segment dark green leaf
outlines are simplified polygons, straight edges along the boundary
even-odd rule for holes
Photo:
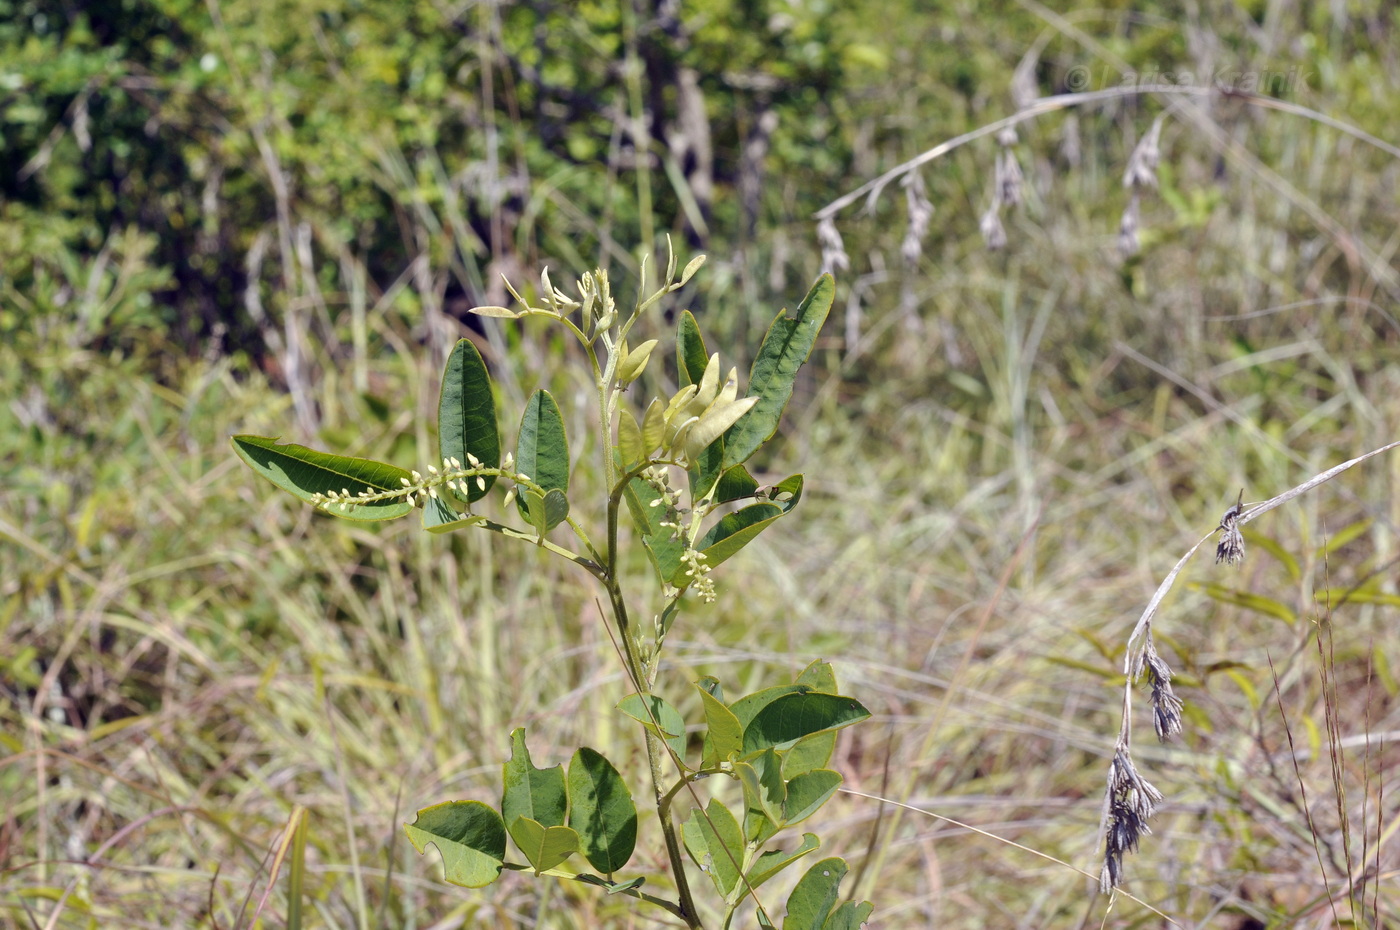
[[[637,812],[625,783],[610,762],[594,750],[584,747],[576,752],[570,764],[568,774],[569,806],[569,825],[579,834],[584,854],[592,866],[610,876],[624,866],[634,850],[637,830]]]
[[[569,479],[569,457],[563,417],[555,401],[548,391],[538,390],[530,397],[522,418],[516,458],[517,472],[524,474],[545,491],[557,489],[567,494]],[[530,520],[528,504],[519,496],[517,501],[524,519]]]
[[[785,310],[779,312],[764,339],[750,371],[747,395],[759,397],[759,402],[725,434],[724,468],[743,463],[765,442],[776,433],[783,412],[791,396],[798,371],[811,355],[818,335],[834,301],[835,287],[833,277],[824,273],[815,283],[791,318]]]
[[[271,438],[237,434],[232,440],[236,453],[256,472],[279,487],[310,503],[314,495],[348,490],[351,495],[403,490],[402,480],[411,480],[410,472],[392,465],[371,460],[329,454],[295,444],[282,444]],[[391,519],[408,514],[413,508],[401,496],[367,504],[336,504],[327,509],[328,513],[353,520],[372,521]]]
[[[470,454],[487,467],[499,467],[501,454],[494,402],[488,374],[481,356],[470,340],[462,339],[455,345],[444,370],[439,403],[439,445],[443,460],[454,458],[467,466]],[[493,476],[484,476],[484,487],[477,486],[475,477],[467,480],[468,493],[465,499],[467,503],[475,502],[486,495],[495,480]],[[462,496],[454,490],[453,495]]]
[[[719,520],[696,544],[696,549],[704,553],[706,557],[706,564],[712,568],[721,564],[737,553],[785,512],[773,503],[760,503],[748,506]],[[672,583],[679,585],[682,578],[674,577]]]
[[[683,388],[691,384],[700,382],[708,363],[708,354],[696,320],[691,311],[687,310],[680,315],[677,328],[677,362],[679,386]]]
[[[729,706],[742,727],[747,727],[759,711],[777,699],[789,694],[810,691],[808,687],[794,684],[770,687],[734,700]]]
[[[744,752],[749,753],[769,747],[783,749],[806,737],[847,726],[869,717],[870,712],[852,697],[811,692],[787,694],[764,706],[744,729]]]
[[[430,497],[423,501],[422,512],[422,525],[427,531],[437,534],[447,533],[484,522],[486,517],[459,513],[440,497]]]
[[[661,498],[654,488],[641,478],[633,478],[628,484],[624,492],[630,514],[651,560],[661,580],[667,583],[680,569],[684,547],[671,530],[660,525],[666,514],[661,506],[651,506]]]
[[[428,844],[434,845],[443,857],[446,881],[467,887],[483,887],[493,881],[501,871],[506,847],[506,832],[500,816],[487,805],[477,801],[453,801],[420,810],[414,823],[405,825],[405,831],[418,853],[424,853]]]
[[[568,801],[565,774],[561,764],[540,770],[534,766],[525,739],[525,728],[517,728],[511,734],[512,750],[510,759],[503,766],[503,792],[501,810],[504,820],[511,822],[520,817],[532,819],[546,827],[564,825]]]
[[[736,465],[723,473],[719,478],[714,498],[716,503],[724,503],[751,498],[759,488],[758,482],[751,476],[743,465]]]
[[[838,899],[839,883],[848,871],[846,863],[840,858],[832,857],[820,861],[811,866],[794,889],[787,902],[787,911],[782,930],[824,930],[824,925]]]

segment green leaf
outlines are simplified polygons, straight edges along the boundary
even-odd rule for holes
[[[537,821],[526,817],[518,817],[508,827],[510,835],[537,873],[554,868],[579,850],[580,842],[578,834],[571,828],[563,826],[545,827]]]
[[[457,459],[467,467],[471,455],[487,467],[499,467],[501,454],[494,401],[488,374],[484,362],[471,340],[462,339],[455,345],[444,370],[439,402],[439,443],[442,459]],[[475,502],[487,494],[495,480],[494,476],[483,476],[484,487],[478,485],[475,478],[467,480],[467,503]],[[460,499],[461,494],[454,489],[452,493]]]
[[[563,417],[557,404],[548,391],[538,390],[530,397],[522,418],[516,456],[516,468],[544,490],[557,489],[567,494],[569,479],[569,456]],[[522,515],[529,522],[530,516],[528,505],[521,496],[516,499]]]
[[[625,408],[619,412],[618,431],[618,461],[624,470],[629,470],[642,462],[651,450],[644,448],[641,429],[634,415]]]
[[[805,833],[801,845],[792,851],[776,850],[767,850],[758,857],[747,873],[749,885],[756,888],[798,859],[820,847],[820,840],[815,834]]]
[[[604,888],[609,895],[622,893],[639,888],[645,883],[645,876],[640,876],[621,882],[612,882],[605,878],[588,873],[576,875],[578,881]]]
[[[516,500],[522,503],[526,518],[532,527],[542,536],[567,518],[569,511],[569,504],[564,492],[556,488],[551,488],[542,496],[532,489],[523,489]]]
[[[763,842],[783,826],[784,804],[786,797],[786,787],[781,776],[781,758],[770,748],[748,760],[734,763],[734,772],[742,784],[747,808],[743,833],[749,841],[756,844]]]
[[[1295,557],[1275,540],[1249,532],[1246,536],[1247,546],[1256,547],[1271,554],[1282,564],[1289,575],[1291,580],[1296,582],[1302,579],[1302,569]]]
[[[830,761],[834,753],[838,734],[832,731],[805,738],[783,753],[783,774],[785,778],[792,779],[807,772],[824,768]]]
[[[403,480],[412,480],[410,472],[392,465],[371,460],[330,454],[295,444],[282,444],[271,438],[237,434],[232,440],[236,453],[256,472],[279,487],[310,504],[314,495],[347,490],[352,496],[368,490],[372,493],[403,490]],[[325,509],[327,513],[353,520],[378,521],[404,516],[414,508],[402,498],[397,497],[366,504],[337,504]]]
[[[677,355],[678,383],[682,388],[691,384],[699,384],[709,363],[708,353],[694,316],[687,310],[682,313],[677,325]],[[711,442],[694,460],[689,476],[692,496],[702,496],[720,474],[724,455],[724,440],[720,437]]]
[[[641,723],[644,727],[665,741],[679,758],[684,758],[686,723],[680,712],[661,697],[654,694],[643,695],[634,693],[624,698],[617,706],[622,713]]]
[[[744,842],[738,822],[732,813],[717,799],[711,799],[704,813],[693,808],[691,816],[683,825],[682,832],[687,850],[699,867],[710,875],[721,895],[727,898],[740,885],[740,866],[743,862]]]
[[[1282,620],[1291,625],[1296,622],[1297,616],[1291,608],[1281,602],[1259,594],[1231,589],[1215,583],[1190,583],[1188,589],[1199,591],[1220,602],[1234,605]]]
[[[724,468],[743,463],[765,442],[776,433],[784,410],[791,397],[797,373],[810,356],[821,328],[831,308],[835,293],[834,278],[824,273],[814,284],[792,318],[784,310],[779,312],[764,338],[750,372],[747,394],[759,398],[758,404],[733,426],[725,436]]]
[[[677,324],[677,366],[678,383],[681,388],[701,381],[709,360],[708,354],[696,320],[691,311],[687,310],[682,312]]]
[[[561,764],[543,770],[534,766],[526,742],[524,728],[517,728],[511,734],[512,750],[510,759],[503,765],[503,793],[501,811],[506,822],[512,822],[521,817],[529,818],[546,827],[564,825],[568,801],[565,774]]]
[[[764,706],[744,729],[744,752],[748,753],[771,747],[783,749],[808,736],[848,726],[870,716],[869,711],[855,699],[845,696],[810,692],[784,695]]]
[[[868,919],[873,910],[873,904],[869,902],[862,902],[858,903],[849,901],[840,905],[835,912],[831,914],[823,924],[822,930],[858,930]]]
[[[610,762],[595,750],[585,747],[575,753],[568,770],[569,824],[580,836],[583,853],[593,867],[610,876],[624,866],[634,850],[637,830],[637,811],[625,783]]]
[[[800,684],[771,687],[740,698],[731,704],[730,708],[742,726],[747,728],[758,713],[775,701],[788,695],[809,692],[815,690],[808,682],[819,685],[824,689],[835,687],[835,675],[825,662],[815,662],[797,677]],[[831,732],[805,738],[784,753],[783,766],[784,777],[789,779],[801,773],[826,766],[834,751],[837,733]]]
[[[801,499],[804,483],[804,477],[801,473],[788,477],[770,489],[771,500],[786,513],[793,509]]]
[[[739,698],[729,704],[729,708],[742,727],[746,727],[763,708],[774,701],[788,694],[803,693],[812,689],[802,685],[793,684],[769,687]]]
[[[736,465],[719,476],[714,499],[716,503],[726,503],[737,500],[752,498],[759,488],[758,482],[751,476],[743,465]]]
[[[443,857],[446,881],[471,888],[486,886],[499,875],[504,859],[506,844],[506,832],[500,815],[487,805],[478,801],[455,801],[429,807],[419,811],[414,823],[405,825],[405,831],[414,847],[421,855],[429,844],[435,846]]]
[[[1334,553],[1368,531],[1375,522],[1370,518],[1365,518],[1338,530],[1330,535],[1315,551],[1315,559],[1319,561],[1325,561],[1330,554]]]
[[[701,696],[707,728],[702,766],[708,767],[727,760],[732,756],[742,752],[743,740],[743,727],[733,712],[698,681],[696,686]]]
[[[803,686],[810,690],[831,694],[838,693],[837,682],[833,666],[824,660],[818,659],[809,664],[795,679],[795,685]]]
[[[811,866],[794,889],[787,902],[787,911],[783,924],[783,930],[824,930],[826,921],[837,901],[840,881],[848,872],[847,864],[839,857],[831,857],[820,861]]]
[[[682,567],[681,557],[684,551],[684,545],[675,538],[671,530],[660,526],[665,514],[661,506],[652,506],[653,502],[659,501],[660,496],[652,486],[641,478],[633,478],[628,484],[624,492],[630,514],[642,540],[643,545],[657,572],[660,580],[667,583]]]
[[[713,568],[721,564],[737,553],[760,533],[785,513],[782,509],[771,503],[758,503],[722,517],[696,544],[696,549],[705,554],[706,564]],[[672,583],[680,585],[681,577],[673,577]]]
[[[723,684],[717,678],[711,675],[705,675],[695,682],[696,687],[720,701],[724,700]]]
[[[485,517],[476,515],[459,513],[439,496],[424,499],[422,509],[422,525],[429,533],[442,534],[485,522]]]
[[[786,826],[799,823],[811,816],[835,794],[843,780],[839,773],[828,769],[817,769],[802,773],[790,779],[787,784],[782,823]]]

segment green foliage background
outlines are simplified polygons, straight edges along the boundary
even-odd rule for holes
[[[223,437],[245,431],[410,464],[433,460],[437,372],[474,304],[507,302],[499,274],[525,284],[604,263],[626,293],[641,244],[712,255],[699,284],[667,313],[690,307],[725,358],[753,349],[777,306],[794,304],[821,266],[813,211],[931,146],[1011,113],[1018,62],[1042,96],[1163,72],[1230,81],[1267,70],[1287,76],[1274,95],[1395,143],[1400,106],[1395,15],[1364,4],[1245,5],[1209,13],[1165,5],[905,2],[450,3],[376,0],[106,0],[80,5],[0,0],[0,798],[0,926],[242,926],[280,921],[297,900],[308,926],[624,926],[623,902],[508,880],[481,894],[450,889],[397,836],[408,810],[447,797],[473,797],[497,778],[512,727],[528,726],[535,750],[632,739],[589,589],[549,561],[480,536],[345,526],[281,498],[240,470]],[[708,672],[755,687],[823,655],[878,716],[840,749],[848,786],[918,804],[1095,872],[1099,794],[1118,709],[1113,683],[1123,639],[1160,576],[1244,489],[1258,499],[1398,435],[1396,157],[1322,121],[1220,94],[1181,101],[1164,122],[1158,192],[1143,195],[1141,253],[1124,260],[1116,246],[1128,153],[1175,97],[1127,96],[1024,122],[1013,150],[1027,178],[1026,203],[1003,214],[1009,247],[988,253],[977,230],[991,197],[995,140],[972,142],[922,169],[933,221],[909,259],[900,253],[910,216],[899,185],[836,217],[851,263],[773,472],[806,471],[806,511],[723,568],[720,599],[672,633],[678,683]],[[1287,926],[1321,914],[1375,844],[1376,797],[1394,797],[1393,752],[1362,737],[1396,729],[1396,462],[1383,459],[1258,525],[1242,572],[1199,572],[1163,618],[1193,729],[1150,764],[1170,803],[1129,873],[1129,890],[1184,922]],[[828,852],[849,860],[881,926],[1072,925],[1105,917],[1077,873],[945,823],[845,796]],[[513,410],[537,387],[576,397],[567,350],[546,331],[489,323],[474,333]],[[305,811],[309,846],[303,869],[283,865],[263,902],[283,830]],[[1347,741],[1335,783],[1324,740],[1324,658]],[[590,456],[583,410],[564,406],[580,456]],[[1120,901],[1106,926],[1151,920],[1140,906]],[[1336,635],[1323,659],[1305,638],[1318,624]],[[670,386],[656,371],[637,402]],[[1393,922],[1393,887],[1374,899]]]

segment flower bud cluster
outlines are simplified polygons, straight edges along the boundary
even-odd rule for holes
[[[440,488],[452,489],[465,498],[469,493],[471,484],[484,491],[486,487],[486,476],[502,477],[513,480],[529,480],[526,476],[513,473],[513,457],[508,452],[500,468],[487,467],[469,452],[465,464],[455,457],[443,458],[441,469],[432,465],[427,466],[427,475],[414,470],[410,472],[411,478],[401,478],[401,489],[377,490],[369,487],[357,494],[351,494],[348,488],[311,495],[310,502],[315,506],[328,512],[390,500],[402,499],[411,506],[416,506],[426,500],[438,498]]]

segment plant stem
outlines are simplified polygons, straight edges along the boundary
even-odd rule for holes
[[[639,692],[645,690],[647,679],[636,654],[631,626],[617,571],[617,536],[621,500],[626,484],[636,476],[631,471],[618,481],[610,494],[607,515],[608,531],[605,569],[602,576],[621,641],[628,674]],[[659,737],[645,729],[645,743],[659,819],[677,889],[682,916],[688,927],[698,930],[702,927],[688,883],[682,851],[669,810],[669,798],[664,786],[665,780],[664,761],[669,758]],[[610,477],[613,473],[612,468],[607,468]]]

